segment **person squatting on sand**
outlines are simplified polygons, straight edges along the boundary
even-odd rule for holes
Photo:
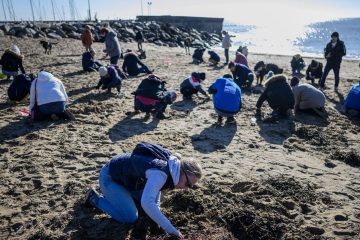
[[[96,85],[96,89],[99,89],[101,86],[103,90],[107,89],[107,92],[111,94],[111,90],[112,88],[116,88],[118,92],[118,97],[121,93],[121,91],[122,81],[124,77],[117,65],[111,65],[107,66],[103,66],[99,68],[99,71],[100,79],[97,86]]]
[[[232,73],[235,83],[241,88],[246,88],[251,89],[252,83],[254,79],[254,74],[246,65],[240,64],[235,64],[234,62],[230,62],[228,66],[228,67]]]
[[[7,80],[10,80],[11,76],[14,77],[18,75],[20,70],[22,74],[25,74],[25,70],[23,66],[23,57],[20,52],[20,50],[16,45],[12,45],[9,49],[6,49],[0,60],[0,65],[2,65],[2,73],[7,76]]]
[[[192,100],[192,95],[194,94],[198,94],[198,92],[199,92],[204,95],[208,100],[209,96],[203,89],[201,85],[202,81],[206,80],[206,76],[205,72],[193,72],[190,77],[189,77],[182,82],[180,86],[180,91],[183,96],[183,99],[186,100]]]
[[[92,50],[92,45],[94,41],[94,39],[91,30],[90,26],[86,25],[85,28],[85,29],[81,36],[81,40],[85,48],[85,51],[88,52]]]
[[[257,84],[263,85],[262,84],[262,82],[264,78],[270,71],[274,73],[275,75],[284,73],[283,72],[283,69],[278,67],[276,64],[268,63],[270,64],[265,64],[265,62],[264,61],[261,61],[257,62],[254,68],[254,70],[257,80]]]
[[[306,84],[300,84],[300,82],[299,78],[295,77],[293,77],[290,82],[294,96],[295,103],[294,104],[294,112],[297,113],[298,111],[311,112],[315,113],[321,117],[326,117],[325,108],[324,108],[326,100],[326,98],[324,94],[319,90],[313,86],[309,84],[305,83]]]
[[[126,52],[126,54],[124,56],[124,61],[122,66],[122,70],[130,76],[136,76],[140,74],[140,73],[144,73],[151,74],[152,72],[138,57],[136,54],[134,54],[132,50],[128,49]],[[140,67],[138,66],[139,64],[140,66]]]
[[[305,62],[300,54],[297,54],[293,56],[291,61],[292,75],[295,76],[301,74],[301,70],[303,70],[306,64],[305,63]]]
[[[87,51],[83,53],[82,58],[82,65],[83,71],[90,72],[98,71],[98,69],[103,65],[98,61],[94,60],[95,52],[92,48],[90,51]]]
[[[44,71],[40,71],[36,79],[32,82],[30,92],[30,101],[29,110],[31,114],[32,120],[42,120],[50,117],[54,121],[60,118],[68,119],[73,120],[75,119],[71,112],[67,108],[68,97],[64,85],[58,78],[54,77],[51,73]]]
[[[324,55],[327,61],[320,82],[320,90],[324,90],[325,86],[325,82],[328,74],[331,70],[333,70],[335,77],[335,82],[334,91],[338,91],[338,88],[340,79],[339,74],[340,76],[340,68],[343,56],[347,55],[346,54],[346,48],[344,42],[339,39],[339,33],[334,31],[331,35],[331,41],[327,44],[325,49],[324,50]]]
[[[256,110],[259,114],[261,111],[261,107],[266,100],[271,108],[272,108],[274,117],[278,116],[285,117],[288,115],[288,111],[294,107],[295,102],[294,95],[290,86],[287,81],[287,77],[284,75],[275,75],[267,80],[265,84],[265,90],[260,96],[256,104],[257,110]]]
[[[9,100],[14,101],[21,101],[26,100],[26,99],[30,93],[31,86],[32,82],[34,79],[34,75],[32,74],[29,75],[23,74],[22,74],[15,76],[9,87],[7,93],[8,91],[8,96]]]
[[[217,79],[209,88],[208,92],[213,95],[213,102],[215,111],[218,116],[217,122],[217,126],[222,124],[223,117],[226,117],[227,119],[226,123],[235,123],[234,115],[240,111],[241,107],[241,90],[239,86],[233,81],[229,73],[222,78]]]
[[[225,64],[228,64],[229,62],[229,50],[232,45],[231,43],[232,41],[231,42],[231,37],[227,31],[222,31],[223,37],[222,44],[222,48],[224,48],[224,53],[226,61]]]
[[[134,103],[135,113],[143,112],[147,113],[146,114],[145,118],[149,118],[152,111],[156,113],[155,117],[159,119],[164,119],[168,118],[164,113],[168,104],[172,104],[176,99],[176,93],[173,91],[168,91],[165,87],[166,82],[162,81],[159,76],[152,74],[142,81],[135,92],[132,93],[135,95]]]
[[[135,202],[140,203],[143,210],[150,218],[169,234],[183,239],[183,235],[177,230],[160,210],[161,195],[163,190],[184,189],[192,188],[202,177],[202,170],[200,165],[196,162],[192,160],[183,160],[176,157],[168,150],[159,145],[142,142],[140,142],[131,153],[125,153],[115,156],[101,169],[99,177],[99,184],[102,195],[91,189],[87,191],[85,202],[86,206],[92,206],[100,209],[107,213],[115,220],[121,223],[128,223],[132,224],[136,222],[138,218],[138,211]]]
[[[117,35],[116,33],[106,28],[103,28],[100,30],[100,34],[103,39],[104,37],[105,43],[105,50],[103,50],[110,58],[110,63],[113,64],[117,64],[119,59],[120,59],[121,53],[121,49],[120,44],[118,40]]]
[[[249,69],[248,60],[247,62],[247,57],[242,53],[238,51],[237,51],[235,55],[235,59],[234,63],[238,64],[242,64],[248,67]]]
[[[306,80],[311,80],[312,84],[316,83],[315,82],[315,79],[318,78],[320,80],[322,76],[323,72],[323,64],[321,62],[314,60],[312,60],[310,65],[308,67],[306,71]]]
[[[209,61],[210,63],[215,66],[219,64],[218,63],[220,62],[220,57],[216,52],[212,51],[208,51],[209,56],[210,54]]]
[[[193,64],[199,64],[204,62],[203,57],[203,53],[204,55],[205,49],[203,48],[197,48],[196,50],[195,48],[193,55],[192,54]]]

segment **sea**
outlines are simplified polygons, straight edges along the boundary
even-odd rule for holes
[[[271,25],[267,26],[245,25],[230,23],[224,23],[224,29],[234,36],[232,39],[234,51],[239,46],[248,46],[249,52],[256,53],[287,55],[292,55],[300,53],[304,56],[313,57],[323,57],[324,48],[329,41],[331,33],[335,31],[339,32],[341,40],[345,42],[347,53],[346,58],[351,59],[360,59],[360,18],[348,18],[321,22],[316,22],[304,25],[299,24],[293,25],[290,22],[281,26]]]

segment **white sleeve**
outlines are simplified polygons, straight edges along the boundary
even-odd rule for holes
[[[59,80],[60,84],[60,89],[63,94],[65,98],[65,101],[68,102],[68,96],[66,92],[65,88],[62,82],[60,81]]]
[[[30,113],[33,107],[34,107],[35,101],[35,81],[36,81],[38,80],[34,80],[31,85],[30,92],[30,102],[29,109]]]
[[[159,194],[161,189],[166,182],[168,176],[163,171],[152,169],[146,171],[147,180],[141,199],[141,205],[143,209],[149,217],[168,233],[171,234],[176,234],[177,230],[176,229],[160,210],[160,206],[157,202],[157,197]]]

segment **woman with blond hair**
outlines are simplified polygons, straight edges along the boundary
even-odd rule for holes
[[[86,195],[85,204],[98,208],[109,214],[115,220],[122,223],[134,223],[138,218],[138,211],[134,201],[140,202],[142,207],[145,212],[152,220],[158,224],[169,234],[182,238],[184,238],[180,231],[176,229],[160,210],[160,203],[161,191],[167,189],[185,189],[190,188],[199,181],[202,176],[202,170],[199,164],[192,160],[181,160],[159,145],[142,142],[135,147],[132,153],[126,153],[115,156],[102,168],[99,178],[100,189],[103,195],[98,194],[95,190],[89,189]]]

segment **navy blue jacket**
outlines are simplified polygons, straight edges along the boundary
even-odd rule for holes
[[[253,72],[245,65],[243,64],[235,64],[235,72],[233,72],[233,78],[236,84],[241,87],[248,79],[248,74]]]
[[[17,76],[16,76],[12,82],[11,83],[8,89],[8,96],[10,100],[15,101],[20,101],[24,99],[29,93],[30,95],[30,91],[32,80],[28,75],[22,74]]]
[[[127,189],[131,191],[143,190],[145,186],[146,182],[146,171],[149,169],[157,169],[162,171],[166,173],[168,177],[166,182],[162,189],[174,189],[174,184],[169,169],[168,162],[167,162],[171,155],[171,153],[165,149],[158,145],[146,143],[139,143],[131,154],[127,153],[121,154],[116,156],[110,160],[109,164],[109,168],[110,174],[113,180],[121,184]]]
[[[109,77],[101,77],[96,88],[101,88],[99,87],[103,86],[102,89],[105,89],[113,87],[121,83],[121,79],[117,71],[114,67],[110,66],[108,68],[107,66]]]
[[[12,52],[10,50],[6,50],[4,54],[2,56],[0,60],[0,65],[2,65],[2,70],[8,71],[11,72],[18,72],[19,70],[20,69],[23,75],[25,72],[23,65],[23,58],[22,56]]]
[[[124,56],[124,61],[122,67],[123,71],[127,73],[132,76],[136,76],[141,73],[140,72],[138,65],[143,66],[145,66],[145,64],[141,62],[139,58],[134,54],[133,53],[129,53]]]
[[[211,59],[212,59],[217,62],[220,62],[220,56],[216,53],[214,51],[210,51],[208,52],[209,54]]]
[[[83,71],[87,71],[89,72],[93,71],[97,71],[100,66],[100,64],[96,64],[90,52],[85,52],[82,56],[82,63]]]

